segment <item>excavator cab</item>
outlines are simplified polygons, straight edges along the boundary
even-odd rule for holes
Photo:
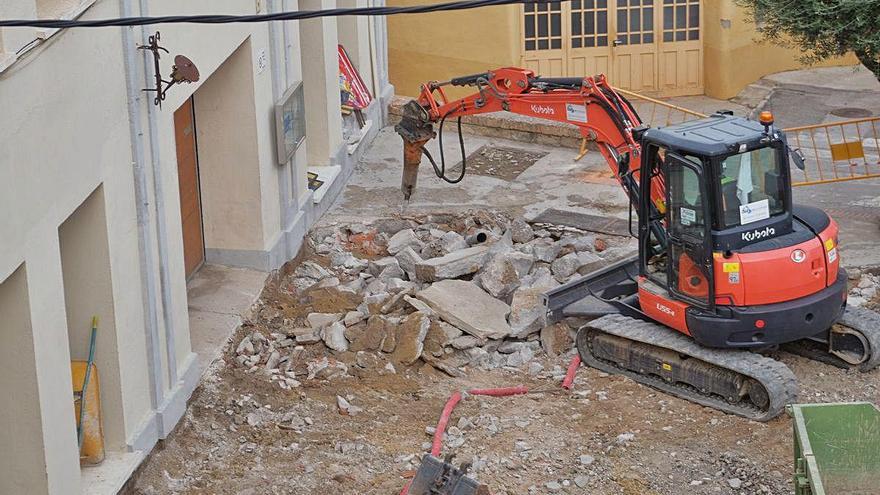
[[[665,128],[649,129],[641,134],[642,159],[640,169],[640,177],[661,178],[666,187],[664,200],[643,201],[639,205],[641,256],[639,260],[641,274],[667,290],[674,298],[707,310],[714,309],[716,297],[714,253],[731,253],[756,242],[790,234],[792,230],[789,160],[784,135],[773,130],[772,126],[718,112],[709,118]],[[649,187],[652,181],[641,181],[639,198],[651,198]]]

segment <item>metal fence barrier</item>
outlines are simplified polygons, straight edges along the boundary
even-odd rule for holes
[[[813,185],[880,177],[880,117],[865,118],[788,128],[784,129],[790,146],[801,151],[805,159],[805,170],[792,169],[793,186]],[[655,127],[671,125],[706,117],[705,114],[629,91],[616,88],[616,91],[628,97],[645,124]]]

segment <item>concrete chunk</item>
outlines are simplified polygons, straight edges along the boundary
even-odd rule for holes
[[[488,248],[481,245],[456,251],[446,255],[417,263],[415,268],[417,280],[426,281],[435,281],[456,278],[477,272],[482,267]]]
[[[329,325],[342,319],[343,315],[339,313],[309,313],[306,318],[309,324],[312,329],[319,329]]]
[[[420,255],[411,247],[407,247],[399,252],[396,257],[400,267],[407,275],[410,280],[414,281],[418,280],[416,270],[416,266],[424,261]]]
[[[421,250],[421,242],[415,234],[414,229],[405,229],[407,230],[402,230],[393,235],[388,241],[387,248],[388,252],[393,255],[398,253],[408,247],[417,247]]]
[[[416,297],[424,301],[446,321],[454,325],[463,331],[482,340],[503,338],[511,333],[511,329],[506,320],[506,316],[510,311],[510,307],[505,303],[494,298],[471,282],[456,280],[443,280],[419,292]]]

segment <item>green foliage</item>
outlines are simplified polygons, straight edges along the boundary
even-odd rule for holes
[[[736,0],[761,27],[765,39],[782,44],[792,44],[804,51],[803,61],[810,63],[852,51],[866,67],[880,79],[880,0]]]

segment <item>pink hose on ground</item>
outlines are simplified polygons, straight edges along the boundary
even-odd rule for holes
[[[562,387],[567,390],[571,389],[575,379],[576,373],[581,363],[581,358],[577,353],[570,363],[565,377],[562,383]]]
[[[442,443],[443,435],[452,413],[457,404],[462,398],[461,392],[455,392],[448,400],[439,419],[434,435],[431,452],[432,456],[439,457]]]
[[[431,451],[431,455],[439,457],[442,445],[443,436],[453,411],[456,406],[463,398],[461,392],[454,392],[448,400],[443,410],[434,433],[433,441]],[[497,397],[501,397],[528,394],[528,388],[522,385],[521,386],[487,389],[473,389],[466,392],[471,395],[477,395]],[[570,389],[574,381],[576,372],[581,363],[580,358],[577,354],[572,360],[569,366],[565,379],[563,380],[562,387],[566,389]],[[409,480],[399,495],[408,495],[412,480]]]

